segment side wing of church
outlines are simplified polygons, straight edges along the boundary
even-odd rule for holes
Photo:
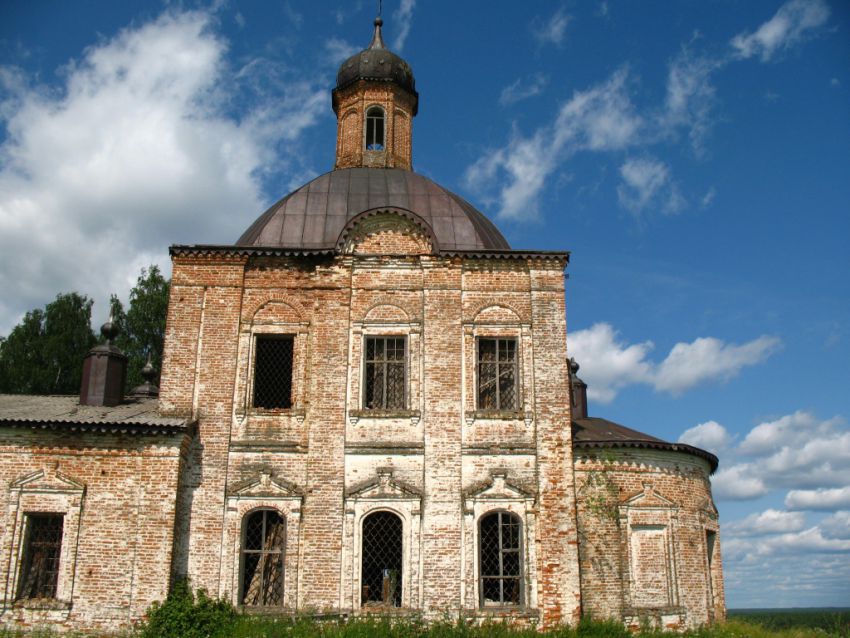
[[[385,47],[378,18],[370,46],[341,65],[332,102],[339,123],[335,167],[275,203],[232,245],[172,245],[173,272],[161,386],[121,397],[123,356],[107,343],[88,357],[82,398],[0,396],[0,482],[7,504],[0,516],[1,621],[13,625],[49,624],[66,629],[123,627],[134,621],[180,577],[243,608],[282,613],[418,613],[428,617],[503,618],[546,626],[577,622],[582,614],[674,628],[710,623],[725,616],[718,523],[709,481],[718,459],[698,448],[667,442],[587,414],[586,388],[568,359],[564,275],[570,253],[512,249],[491,221],[462,198],[412,170],[412,124],[419,105],[411,66]]]

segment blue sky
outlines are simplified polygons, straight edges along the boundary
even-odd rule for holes
[[[633,2],[384,2],[385,38],[414,67],[421,109],[414,125],[414,169],[468,198],[495,220],[514,248],[572,250],[567,296],[568,346],[590,387],[591,412],[671,440],[685,440],[719,453],[722,464],[713,484],[721,515],[727,598],[730,607],[850,605],[850,62],[850,6],[830,0]],[[125,295],[142,267],[157,262],[167,271],[169,243],[232,243],[267,205],[332,166],[336,129],[329,96],[338,63],[370,41],[374,2],[49,2],[3,2],[0,15],[0,334],[6,334],[28,309],[42,306],[61,291],[76,290],[95,298],[95,321],[102,321],[110,291]]]

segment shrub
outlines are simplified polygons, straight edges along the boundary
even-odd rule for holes
[[[187,580],[181,580],[176,583],[164,602],[153,604],[147,613],[147,622],[140,628],[140,638],[214,638],[218,636],[227,636],[236,619],[236,611],[228,601],[210,598],[202,588],[194,596]]]

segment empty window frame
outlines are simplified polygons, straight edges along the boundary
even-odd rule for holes
[[[379,151],[384,150],[385,138],[385,117],[383,109],[377,106],[373,106],[366,110],[366,149]]]
[[[365,607],[400,607],[402,598],[403,524],[399,516],[389,511],[380,511],[368,515],[363,519],[362,526],[361,600],[361,605]]]
[[[25,514],[25,534],[18,590],[18,599],[55,598],[57,591],[64,518],[62,514],[38,514]]]
[[[406,386],[405,378],[406,372],[406,339],[402,337],[378,337],[366,336],[365,341],[364,390],[363,409],[382,410],[404,409],[406,404],[405,392]]]
[[[294,339],[293,335],[275,336],[258,335],[256,339],[254,371],[253,407],[267,409],[287,409],[292,407],[293,403],[292,391]]]
[[[241,582],[240,604],[247,606],[280,606],[283,602],[284,578],[284,560],[286,536],[285,520],[277,511],[265,509],[252,512],[245,517],[241,557]]]
[[[481,518],[479,525],[479,586],[481,607],[517,606],[522,604],[522,564],[521,521],[517,515],[502,511],[489,514]]]
[[[477,383],[477,405],[479,410],[518,410],[518,371],[517,340],[512,338],[478,338],[477,343],[477,362],[478,366]]]

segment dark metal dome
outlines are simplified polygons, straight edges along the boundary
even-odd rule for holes
[[[236,242],[236,246],[279,247],[298,249],[335,249],[348,221],[366,211],[387,208],[403,209],[412,213],[429,226],[441,252],[459,250],[511,250],[508,243],[493,223],[464,199],[423,176],[408,170],[376,168],[352,168],[332,171],[318,177],[275,203],[256,220]]]

